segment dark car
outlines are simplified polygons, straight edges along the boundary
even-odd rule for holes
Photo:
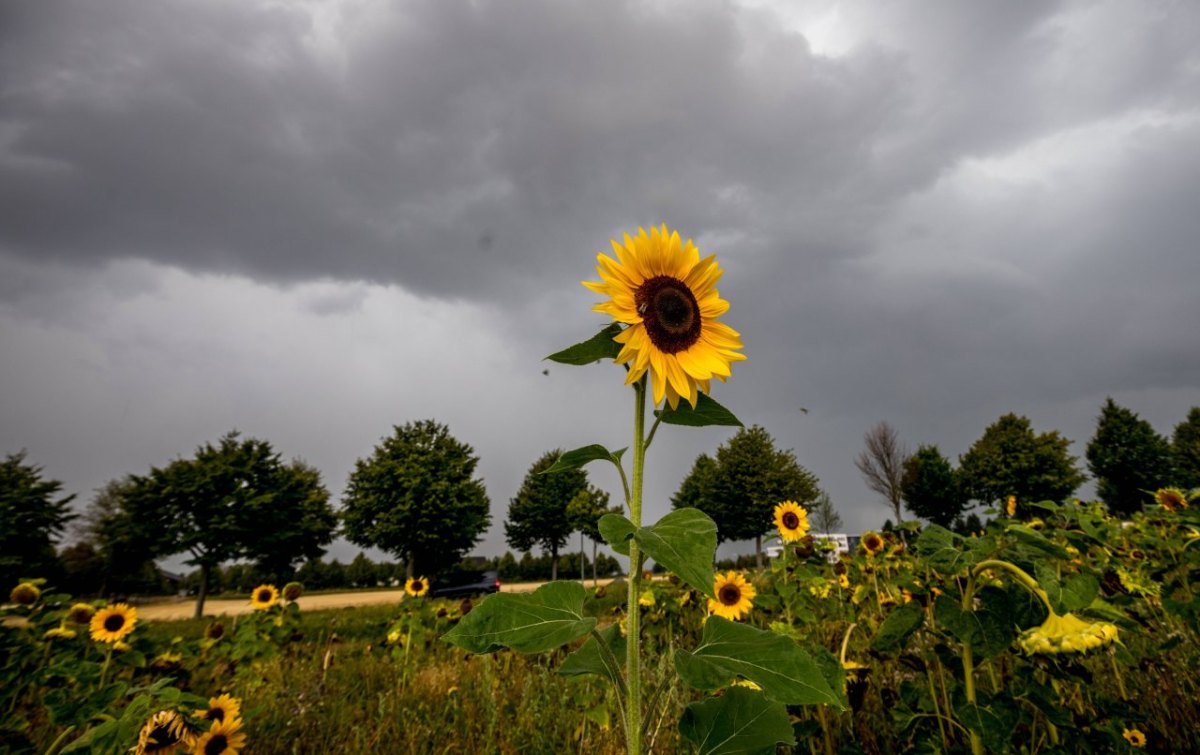
[[[463,570],[439,577],[432,586],[430,592],[430,597],[459,597],[494,593],[500,591],[500,580],[497,571],[479,571]]]

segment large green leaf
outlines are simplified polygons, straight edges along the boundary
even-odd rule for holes
[[[729,410],[706,394],[700,392],[697,397],[697,403],[695,407],[685,400],[681,400],[676,409],[665,408],[654,412],[663,423],[684,426],[698,427],[709,426],[744,426],[742,422]]]
[[[714,597],[714,579],[713,564],[717,543],[717,527],[714,521],[696,508],[680,508],[669,513],[653,525],[639,528],[633,535],[646,554],[656,562],[676,574],[695,589],[710,597]]]
[[[621,457],[626,449],[622,448],[611,452],[603,446],[598,444],[592,444],[587,446],[562,453],[552,466],[544,470],[541,474],[551,474],[581,467],[592,461],[602,460],[610,462],[619,467]]]
[[[1091,574],[1079,573],[1071,575],[1065,580],[1060,581],[1054,568],[1038,562],[1035,566],[1035,575],[1039,584],[1046,592],[1056,612],[1060,614],[1080,610],[1090,606],[1099,593],[1099,581]]]
[[[1006,616],[985,608],[964,612],[958,601],[945,596],[939,596],[934,607],[934,621],[961,642],[971,647],[981,659],[995,655],[1006,649],[1015,638],[1016,632],[1010,616]]]
[[[1070,555],[1063,547],[1048,540],[1039,532],[1023,525],[1009,525],[1005,531],[1023,545],[1042,554],[1066,560]]]
[[[576,344],[568,348],[550,355],[544,359],[560,363],[574,365],[585,365],[605,359],[615,359],[621,351],[621,344],[614,341],[613,337],[620,333],[622,329],[621,324],[613,323],[601,330],[598,334],[587,340]]]
[[[939,525],[930,524],[922,532],[915,542],[915,550],[925,558],[929,565],[941,572],[949,574],[957,574],[978,562],[982,556],[976,549],[977,540],[969,540]]]
[[[793,732],[785,705],[770,700],[760,693],[741,687],[733,687],[720,697],[693,703],[688,706],[679,722],[679,730],[682,735],[697,744],[699,755],[732,755],[736,753],[775,753],[777,744],[794,745]]]
[[[612,657],[602,651],[594,634],[582,647],[570,654],[558,668],[558,674],[571,676],[589,674],[603,675],[619,687],[623,681],[621,663],[626,655],[626,640],[621,636],[618,624],[612,624],[597,633],[611,651]],[[616,658],[617,666],[611,662],[612,658]]]
[[[597,525],[600,533],[604,540],[618,554],[626,556],[630,555],[629,541],[637,529],[629,519],[620,514],[610,513],[599,518]]]
[[[767,696],[785,704],[829,704],[840,709],[844,708],[844,695],[831,689],[819,666],[795,641],[777,634],[727,620],[718,616],[710,616],[705,623],[700,644],[694,651],[676,650],[674,664],[681,677],[695,688],[707,691],[727,686],[735,677],[742,677],[758,684]]]
[[[884,652],[890,651],[900,648],[908,638],[923,624],[925,616],[922,606],[914,600],[899,607],[888,615],[876,634],[871,643],[872,650]]]
[[[539,652],[555,648],[586,635],[596,624],[596,619],[582,615],[586,591],[578,582],[551,582],[530,593],[497,593],[485,599],[441,638],[472,652],[483,653],[506,647],[526,653]]]

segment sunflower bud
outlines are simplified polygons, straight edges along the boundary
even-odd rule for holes
[[[41,595],[41,591],[35,584],[28,582],[22,582],[12,589],[10,593],[10,600],[15,603],[28,606],[37,602]]]

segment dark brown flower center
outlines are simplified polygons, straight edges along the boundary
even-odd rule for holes
[[[635,303],[644,323],[648,336],[655,347],[664,353],[671,354],[686,350],[699,339],[701,331],[701,316],[697,300],[686,284],[671,276],[656,276],[643,282],[635,293]]]
[[[210,738],[206,744],[204,749],[205,755],[219,755],[226,750],[228,743],[226,736],[222,734],[216,734]]]
[[[116,613],[118,614],[112,614],[106,617],[103,623],[104,629],[109,632],[115,632],[121,629],[125,624],[125,619],[122,614]]]
[[[179,742],[179,738],[168,726],[158,725],[151,732],[147,740],[147,746],[144,752],[159,752],[172,748]]]
[[[209,709],[206,714],[206,719],[211,721],[222,722],[225,720],[225,711],[220,705]]]
[[[258,602],[264,603],[269,602],[271,598],[271,594],[269,590],[259,590],[258,597]]]
[[[799,518],[793,511],[787,511],[782,516],[782,522],[785,529],[792,530],[799,528]]]
[[[741,601],[741,591],[736,585],[728,584],[722,587],[718,593],[718,598],[723,605],[730,606],[735,606]]]

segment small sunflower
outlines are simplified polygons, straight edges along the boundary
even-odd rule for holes
[[[1006,512],[1008,517],[1015,517],[1017,509],[1017,500],[1015,495],[1009,495],[1006,504]]]
[[[135,755],[171,753],[181,748],[190,749],[195,737],[183,718],[174,710],[162,710],[152,715],[143,726],[139,734],[137,744],[134,750]]]
[[[757,595],[754,587],[748,583],[740,573],[734,571],[730,571],[723,575],[717,574],[714,584],[714,592],[717,598],[708,600],[708,606],[710,613],[735,621],[748,614],[753,605],[753,598]]]
[[[838,574],[838,583],[840,588],[844,589],[848,589],[850,586],[850,581],[848,576],[846,573]]]
[[[304,588],[303,584],[297,581],[286,583],[282,591],[282,595],[283,599],[289,602],[295,602],[304,593]]]
[[[227,694],[223,694],[217,697],[210,698],[206,708],[196,710],[195,715],[200,718],[215,723],[225,723],[239,720],[240,714],[240,700]]]
[[[110,604],[95,612],[90,621],[90,636],[95,641],[111,643],[117,643],[132,632],[137,622],[137,610],[125,603]]]
[[[264,584],[255,588],[252,592],[250,600],[252,607],[256,610],[265,610],[270,608],[278,602],[279,598],[279,591],[274,585],[268,584]]]
[[[426,577],[412,578],[411,577],[406,580],[405,587],[405,591],[409,596],[416,597],[422,597],[428,592],[430,585],[429,581]]]
[[[638,602],[641,607],[652,607],[656,605],[656,598],[652,590],[646,589],[640,594]]]
[[[87,603],[74,603],[69,610],[67,618],[70,621],[77,624],[88,624],[96,612],[95,606]]]
[[[655,406],[665,399],[673,410],[682,396],[695,407],[699,391],[707,394],[712,377],[723,381],[731,375],[731,362],[745,360],[739,333],[716,320],[730,307],[715,287],[723,272],[712,255],[702,260],[691,238],[685,242],[665,225],[647,232],[640,228],[636,238],[624,235],[624,245],[611,241],[616,260],[603,254],[597,254],[599,282],[583,281],[584,287],[610,298],[592,308],[627,326],[612,339],[623,346],[615,361],[629,366],[626,384],[634,384],[649,371]]]
[[[240,730],[241,720],[227,720],[213,724],[209,730],[198,737],[192,747],[191,754],[196,755],[236,755],[241,750],[245,748],[247,735]]]
[[[1169,512],[1175,512],[1187,508],[1188,504],[1187,496],[1179,488],[1161,488],[1155,492],[1155,501],[1164,509]]]
[[[885,546],[885,540],[881,535],[872,531],[863,534],[860,541],[861,545],[868,556],[873,556],[881,552]]]
[[[1132,729],[1124,729],[1122,735],[1125,740],[1129,743],[1131,747],[1140,749],[1145,747],[1147,742],[1145,734],[1137,728]]]
[[[41,591],[35,584],[28,582],[22,582],[12,589],[10,593],[10,600],[14,603],[21,605],[31,605],[37,602],[41,595]]]
[[[782,539],[786,542],[792,542],[802,539],[808,532],[810,527],[807,512],[804,508],[794,501],[789,500],[774,506],[774,520]]]

